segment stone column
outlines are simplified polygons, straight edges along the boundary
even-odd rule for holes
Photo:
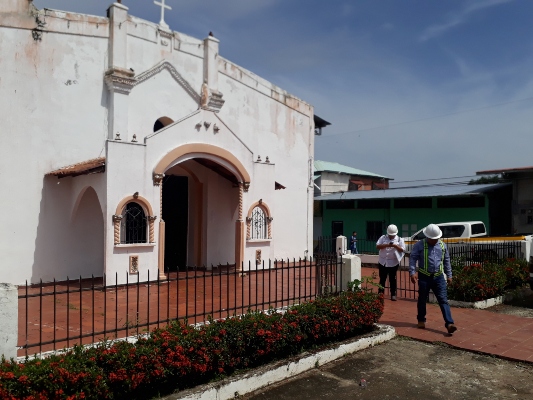
[[[123,216],[121,215],[113,215],[112,220],[113,218],[114,230],[114,245],[119,245],[120,243],[120,225],[123,218]]]
[[[157,217],[158,216],[148,216],[149,228],[149,243],[155,243],[154,227],[154,223]]]
[[[236,221],[235,238],[235,254],[236,270],[242,271],[242,266],[244,259],[244,232],[243,209],[243,193],[244,187],[242,182],[238,184],[239,196],[239,205],[238,220]]]
[[[17,354],[18,328],[18,288],[12,284],[0,283],[0,321],[3,321],[0,324],[0,355],[4,355],[5,359],[15,358]]]
[[[203,78],[201,108],[213,111],[218,112],[224,104],[223,95],[218,89],[218,64],[219,40],[210,34],[207,38],[204,39],[204,59]]]
[[[128,95],[135,84],[134,73],[128,66],[127,57],[128,50],[127,45],[128,7],[118,3],[113,3],[109,9],[110,32],[109,47],[109,60],[108,69],[105,75],[105,81],[110,91],[109,119],[108,126],[108,139],[127,141],[131,140],[128,133],[128,118],[129,100]]]
[[[163,203],[162,199],[163,195],[163,180],[164,174],[159,174],[161,175],[154,176],[154,185],[159,186],[160,192],[160,210],[159,233],[159,245],[158,259],[159,279],[166,279],[166,276],[164,270],[165,243],[165,223],[163,219]]]

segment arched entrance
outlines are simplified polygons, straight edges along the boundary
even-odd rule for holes
[[[249,174],[239,160],[227,150],[209,144],[187,144],[174,149],[162,158],[154,169],[154,183],[161,186],[161,208],[159,254],[159,264],[160,274],[193,265],[205,265],[209,267],[217,264],[234,263],[240,267],[244,253],[244,219],[242,209],[243,191],[247,190],[250,180]]]

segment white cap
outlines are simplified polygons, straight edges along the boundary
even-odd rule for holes
[[[392,224],[387,227],[387,234],[393,236],[393,235],[397,235],[398,231],[398,229],[396,225]]]
[[[437,225],[433,224],[429,224],[425,229],[424,227],[423,233],[427,238],[432,239],[437,239],[441,237],[442,236],[442,232],[440,228]]]

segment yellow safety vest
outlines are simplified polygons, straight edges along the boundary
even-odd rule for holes
[[[426,240],[424,238],[424,265],[423,267],[419,267],[419,273],[421,273],[427,276],[428,276],[432,275],[428,272],[428,244]],[[445,253],[446,250],[442,241],[439,241],[441,247],[442,253],[440,265],[439,270],[438,272],[434,273],[434,276],[439,276],[444,273],[443,265]]]

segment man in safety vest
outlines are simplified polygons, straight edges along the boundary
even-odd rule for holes
[[[418,312],[417,318],[418,322],[418,328],[424,329],[426,320],[426,300],[430,290],[432,290],[437,299],[445,322],[445,326],[449,334],[453,334],[457,329],[452,318],[451,311],[447,298],[446,278],[449,284],[452,280],[452,271],[450,261],[450,257],[446,246],[440,239],[443,233],[438,226],[434,224],[429,224],[423,231],[426,238],[417,242],[413,247],[410,256],[409,271],[411,282],[416,283],[415,269],[418,261],[418,300],[417,304]]]

